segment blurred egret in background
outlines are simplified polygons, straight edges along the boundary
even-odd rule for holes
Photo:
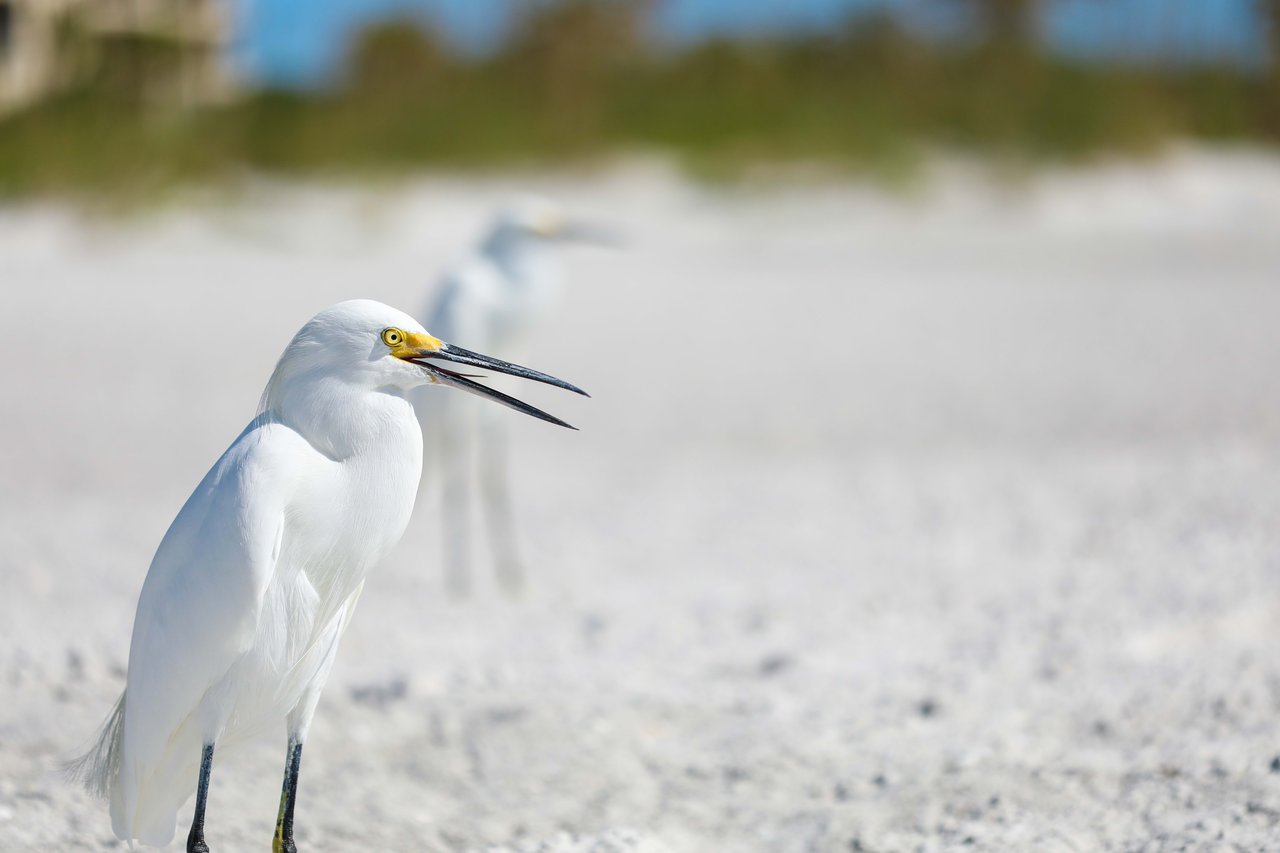
[[[408,315],[374,301],[343,302],[316,315],[295,336],[275,367],[258,414],[211,469],[174,520],[154,556],[138,602],[125,689],[92,749],[74,766],[91,790],[109,797],[114,832],[120,839],[164,846],[174,837],[177,811],[196,788],[197,800],[187,846],[189,853],[205,852],[204,819],[214,749],[285,723],[288,739],[285,776],[273,845],[274,851],[294,851],[293,819],[302,745],[340,641],[369,571],[399,540],[409,519],[420,481],[422,438],[407,392],[429,384],[459,388],[564,427],[566,423],[444,367],[443,361],[477,367],[584,392],[554,377],[455,347],[431,335]]]
[[[617,247],[619,236],[605,227],[573,219],[556,203],[540,197],[525,197],[502,209],[477,247],[445,274],[425,314],[427,325],[449,340],[465,340],[480,349],[522,359],[534,329],[559,301],[565,278],[558,254],[561,245],[575,242]],[[509,481],[505,425],[465,400],[444,400],[438,395],[416,393],[413,398],[424,432],[424,459],[440,459],[447,587],[459,596],[470,588],[473,484],[478,479],[498,581],[509,591],[519,590],[524,578],[518,550]]]

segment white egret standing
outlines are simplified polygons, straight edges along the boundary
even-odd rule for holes
[[[502,210],[477,248],[445,274],[425,315],[428,326],[447,339],[464,340],[481,349],[515,359],[524,358],[525,347],[539,321],[555,306],[563,288],[564,278],[557,251],[560,244],[575,242],[611,245],[618,241],[608,230],[569,218],[556,204],[543,198],[527,197]],[[418,393],[413,399],[424,429],[425,459],[441,459],[447,584],[456,595],[467,593],[471,572],[472,483],[477,473],[498,580],[511,591],[523,582],[508,482],[506,440],[504,425],[465,400]]]
[[[422,435],[406,393],[426,383],[460,388],[564,427],[564,422],[444,367],[442,361],[475,366],[583,392],[554,377],[464,350],[433,337],[408,315],[373,301],[349,301],[324,310],[303,326],[284,351],[266,388],[260,411],[204,478],[174,520],[156,552],[141,591],[134,624],[126,686],[95,746],[76,766],[89,788],[109,797],[113,829],[119,839],[163,846],[173,838],[177,811],[196,789],[197,799],[186,850],[203,853],[206,800],[215,745],[230,745],[283,722],[288,739],[286,769],[273,845],[274,851],[294,851],[293,818],[302,745],[337,649],[369,570],[397,543],[410,517],[421,474]]]

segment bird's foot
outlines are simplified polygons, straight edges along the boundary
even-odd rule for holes
[[[283,837],[278,834],[273,837],[272,849],[273,853],[297,853],[297,848],[291,835],[287,837]]]

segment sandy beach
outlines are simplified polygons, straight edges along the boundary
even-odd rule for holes
[[[1280,850],[1280,161],[1259,154],[1182,151],[1156,163],[1055,171],[1008,186],[954,166],[899,194],[841,181],[720,188],[691,185],[659,165],[639,163],[598,174],[424,179],[391,188],[261,185],[233,198],[198,197],[143,214],[86,216],[49,202],[0,209],[0,829],[0,851],[117,850],[105,806],[63,782],[57,764],[84,747],[123,686],[135,599],[160,536],[200,477],[248,420],[284,343],[313,312],[342,299],[365,296],[420,313],[440,269],[475,237],[492,209],[515,192],[541,192],[624,230],[627,249],[567,251],[570,293],[532,346],[528,363],[589,389],[590,401],[534,387],[521,395],[581,428],[577,434],[511,415],[513,474],[529,584],[514,600],[483,570],[469,600],[444,595],[438,496],[428,490],[398,550],[369,580],[308,740],[297,815],[298,849],[550,852]],[[284,757],[284,733],[216,763],[207,828],[214,853],[268,849]]]

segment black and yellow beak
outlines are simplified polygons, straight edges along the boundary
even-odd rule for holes
[[[577,429],[569,424],[531,405],[475,381],[475,376],[460,373],[442,366],[440,362],[451,362],[518,377],[562,388],[584,396],[589,396],[585,391],[565,381],[541,372],[454,346],[431,336],[404,332],[398,345],[387,340],[394,356],[424,368],[434,382],[454,387],[494,401],[520,412],[563,427]]]

